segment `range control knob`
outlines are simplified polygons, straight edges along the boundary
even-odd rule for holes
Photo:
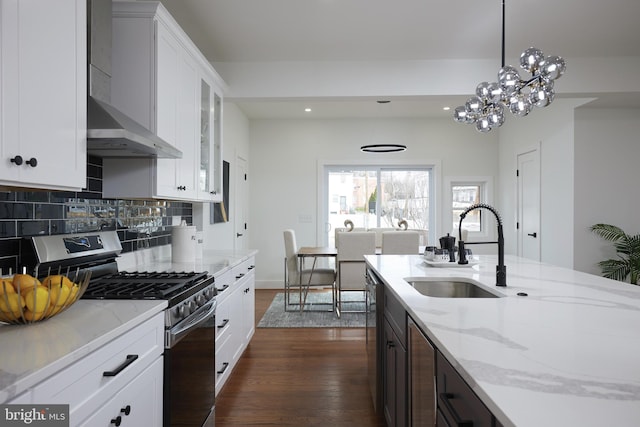
[[[199,307],[205,304],[206,300],[207,300],[204,293],[203,293],[196,296],[196,302],[198,307]]]
[[[208,300],[212,299],[215,294],[213,286],[204,290],[204,294],[207,300]]]

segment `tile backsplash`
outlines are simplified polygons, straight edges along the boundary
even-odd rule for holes
[[[6,274],[10,267],[14,273],[19,267],[20,245],[25,243],[23,238],[36,235],[70,234],[102,230],[117,230],[123,249],[123,253],[154,246],[169,244],[171,240],[171,228],[175,220],[182,221],[192,224],[192,203],[160,200],[126,200],[102,198],[102,162],[100,158],[89,156],[87,171],[87,187],[80,192],[14,191],[0,191],[0,266],[2,274]]]

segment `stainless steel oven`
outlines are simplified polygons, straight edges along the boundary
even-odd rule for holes
[[[88,269],[92,271],[91,280],[82,298],[89,299],[162,299],[167,301],[165,317],[164,386],[164,427],[212,427],[215,423],[215,329],[216,291],[213,277],[206,272],[119,272],[115,259],[122,250],[116,231],[101,231],[72,235],[39,236],[31,238],[32,245],[24,244],[25,248],[33,248],[23,252],[21,262],[35,271],[46,272],[61,268]]]

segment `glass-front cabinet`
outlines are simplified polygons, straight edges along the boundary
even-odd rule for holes
[[[208,78],[202,77],[200,84],[200,133],[199,156],[198,185],[198,199],[217,202],[222,200],[222,183],[221,168],[222,164],[221,151],[221,120],[222,106],[221,97],[217,91],[215,86]]]

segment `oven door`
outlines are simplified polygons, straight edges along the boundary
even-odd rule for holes
[[[216,378],[215,367],[215,298],[199,309],[189,318],[174,327],[167,335],[167,346],[164,357],[164,427],[174,426],[213,427],[215,423],[215,382]]]

